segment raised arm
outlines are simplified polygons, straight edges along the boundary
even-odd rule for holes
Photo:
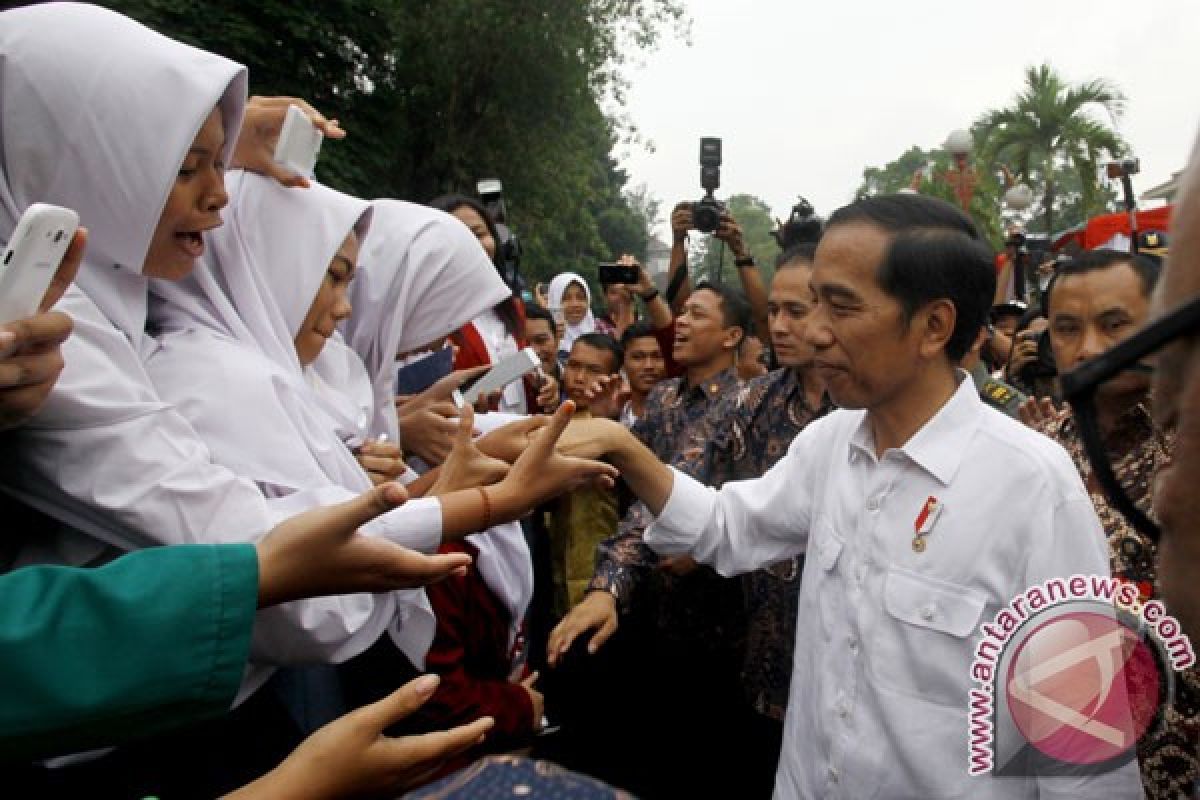
[[[627,485],[657,519],[647,532],[644,541],[662,555],[689,555],[726,575],[740,574],[786,558],[805,550],[816,491],[815,482],[826,465],[829,446],[823,442],[829,424],[819,420],[795,438],[787,455],[760,479],[726,483],[719,492],[663,464],[631,433],[613,421],[592,419],[573,422],[561,445],[569,452],[589,457],[606,457],[620,472]]]

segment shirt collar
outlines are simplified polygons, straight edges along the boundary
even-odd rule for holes
[[[827,392],[822,392],[821,398],[816,408],[812,408],[808,402],[800,372],[796,368],[780,368],[777,372],[781,373],[777,379],[778,390],[784,393],[784,397],[790,401],[794,398],[799,401],[801,405],[806,411],[818,416],[822,416],[835,408]]]
[[[686,376],[681,378],[680,392],[681,398],[688,402],[700,400],[710,401],[719,396],[729,394],[737,390],[740,382],[737,376],[736,369],[731,367],[695,385],[690,384]]]
[[[944,485],[948,485],[965,457],[970,439],[974,434],[982,402],[969,375],[961,369],[957,369],[958,387],[951,397],[923,427],[914,434],[900,450],[912,461],[930,474]],[[873,438],[866,412],[861,412],[862,417],[849,442],[851,454],[857,450],[866,454],[871,460],[875,460]]]

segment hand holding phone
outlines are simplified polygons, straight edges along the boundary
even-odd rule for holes
[[[609,263],[600,263],[598,267],[598,282],[605,285],[619,284],[634,285],[639,284],[639,272],[636,264]]]
[[[0,325],[31,316],[56,301],[73,277],[82,256],[83,240],[81,235],[72,259],[65,260],[68,249],[76,239],[79,217],[72,209],[36,202],[26,210],[14,229],[0,261]],[[55,296],[48,298],[47,291],[57,276]],[[66,266],[70,275],[59,274],[62,266]]]
[[[274,153],[274,161],[297,175],[307,177],[312,176],[324,136],[310,120],[301,108],[291,104],[288,109]]]
[[[541,363],[540,359],[532,348],[526,347],[516,354],[502,360],[476,382],[462,389],[462,396],[466,404],[473,406],[481,399],[501,390],[509,384],[539,367]]]

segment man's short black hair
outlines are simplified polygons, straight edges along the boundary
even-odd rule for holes
[[[806,242],[793,245],[779,254],[775,260],[775,269],[785,268],[792,263],[803,263],[812,265],[817,247],[817,242]]]
[[[880,288],[900,302],[907,322],[920,308],[937,299],[948,299],[956,309],[955,327],[945,346],[947,360],[957,364],[971,347],[981,326],[985,325],[995,292],[996,278],[992,255],[971,219],[959,209],[941,200],[917,194],[896,194],[866,197],[836,211],[829,219],[827,229],[843,224],[862,223],[872,225],[894,235],[876,275]]]
[[[612,356],[613,364],[611,372],[616,373],[623,367],[624,349],[612,336],[604,333],[593,332],[580,335],[572,345],[572,349],[580,343],[596,349],[609,352]]]
[[[706,280],[702,280],[695,286],[693,291],[707,290],[716,293],[720,298],[720,307],[722,314],[724,328],[739,327],[743,333],[743,339],[753,333],[753,323],[751,307],[745,296],[741,291],[723,283]]]
[[[552,332],[556,330],[555,322],[552,313],[537,303],[528,303],[525,305],[526,319],[528,321],[534,319],[542,320],[546,322]]]
[[[632,342],[637,339],[644,338],[653,338],[657,341],[656,331],[651,322],[647,320],[640,320],[627,327],[621,336],[620,343],[624,350],[628,350]]]
[[[1044,293],[1043,312],[1048,318],[1050,301],[1055,286],[1060,279],[1072,275],[1077,275],[1111,268],[1121,264],[1129,264],[1139,278],[1143,297],[1149,297],[1157,284],[1162,267],[1152,259],[1142,255],[1108,249],[1097,249],[1083,252],[1076,256],[1059,264]]]

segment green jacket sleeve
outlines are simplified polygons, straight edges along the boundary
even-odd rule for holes
[[[27,567],[0,577],[0,760],[25,759],[61,754],[107,745],[224,713],[230,708],[244,671],[257,601],[258,563],[252,544],[212,546],[188,545],[153,548],[129,554],[100,568]]]

